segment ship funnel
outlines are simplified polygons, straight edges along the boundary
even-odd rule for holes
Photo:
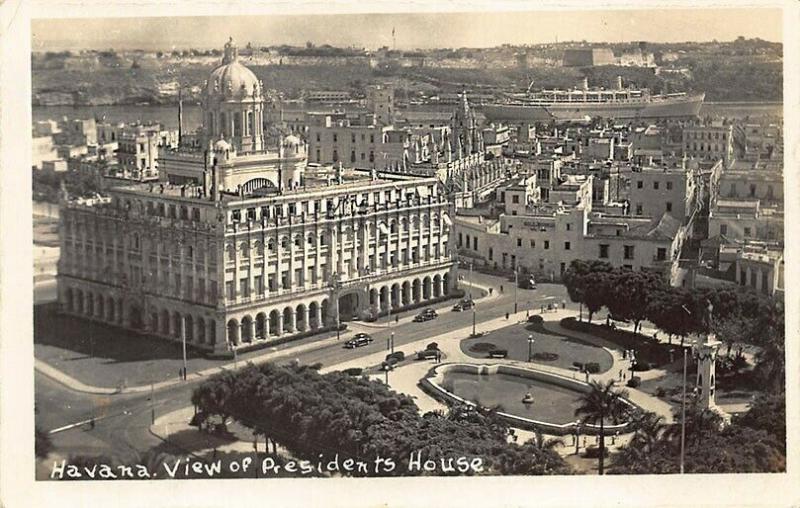
[[[621,76],[617,76],[616,81],[617,79],[617,89],[619,90],[623,90],[623,83],[622,78]]]
[[[582,89],[584,90],[588,90],[589,87],[588,82],[588,77],[584,77],[582,83]]]

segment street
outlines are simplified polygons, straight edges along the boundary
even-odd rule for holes
[[[108,455],[122,459],[134,457],[162,443],[149,432],[151,417],[150,392],[136,394],[94,395],[73,391],[37,372],[35,390],[37,412],[36,419],[38,427],[48,431],[95,419],[94,429],[87,423],[51,434],[56,453],[62,455]],[[451,312],[454,300],[433,306],[440,315],[437,319],[423,323],[410,322],[409,318],[416,314],[417,310],[393,315],[390,327],[385,317],[378,323],[351,322],[339,342],[321,348],[282,357],[279,361],[297,360],[305,364],[321,363],[326,367],[386,350],[389,337],[393,331],[395,350],[401,349],[404,344],[439,335],[451,330],[467,327],[472,321],[472,311]],[[492,296],[476,302],[476,320],[479,324],[513,312],[514,302],[513,283],[503,278],[473,272],[473,280],[477,285],[494,288]],[[543,304],[558,303],[567,298],[564,286],[552,284],[540,284],[536,290],[518,290],[517,295],[519,312],[515,320],[524,319],[526,310],[538,309]],[[187,382],[156,391],[152,405],[157,416],[187,406],[196,383]],[[343,343],[359,330],[368,333],[375,339],[371,344],[355,349],[345,349]],[[298,344],[315,341],[314,337],[284,345],[279,349],[290,349]],[[247,358],[239,357],[239,362],[242,366]],[[402,321],[395,325],[395,315]],[[504,293],[499,292],[500,285],[504,285]]]

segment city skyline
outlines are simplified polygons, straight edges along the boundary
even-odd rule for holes
[[[37,51],[75,49],[161,50],[192,47],[207,49],[219,47],[230,35],[243,45],[250,42],[256,45],[303,45],[310,42],[316,45],[351,46],[373,49],[386,46],[403,50],[469,47],[473,48],[574,41],[613,43],[643,41],[658,43],[729,41],[740,36],[782,42],[782,17],[780,9],[759,8],[759,24],[751,24],[753,9],[658,9],[529,11],[478,13],[431,13],[228,16],[127,18],[124,29],[119,28],[119,18],[36,19],[32,23],[32,50]],[[657,11],[659,24],[656,28],[650,23]],[[360,28],[365,26],[373,27],[367,34]]]

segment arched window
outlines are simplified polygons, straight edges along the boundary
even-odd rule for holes
[[[235,257],[235,248],[233,244],[227,244],[226,247],[226,259],[229,261],[233,261]]]
[[[289,247],[289,239],[287,236],[283,236],[281,239],[281,248],[286,249],[290,248]]]
[[[275,249],[275,243],[273,239],[269,239],[267,245],[267,247],[269,252],[273,252]]]
[[[310,233],[307,238],[307,242],[309,246],[313,246],[314,245],[314,241],[315,235],[312,233]]]
[[[240,247],[240,249],[244,258],[248,258],[250,253],[250,249],[249,242],[244,241],[246,242],[241,242]]]

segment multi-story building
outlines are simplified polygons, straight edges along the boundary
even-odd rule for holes
[[[780,209],[766,207],[762,208],[758,200],[738,200],[716,199],[709,214],[708,238],[720,237],[730,240],[753,240],[778,241],[784,239],[784,214]]]
[[[738,248],[735,264],[735,279],[737,284],[750,287],[754,290],[770,296],[782,295],[785,289],[784,276],[784,262],[783,249],[779,247],[771,247],[766,245],[746,244]]]
[[[726,165],[732,160],[734,155],[733,132],[732,124],[715,121],[716,122],[686,126],[683,130],[683,147],[685,156],[703,160],[711,160],[722,159]]]
[[[119,130],[117,160],[125,178],[138,181],[149,181],[158,179],[158,163],[160,138],[158,126],[132,126]]]
[[[394,103],[394,87],[390,84],[384,85],[374,85],[367,87],[367,101],[366,99],[367,108],[375,117],[377,123],[383,125],[393,125],[395,112]]]
[[[279,337],[311,333],[334,327],[338,322],[356,316],[364,318],[445,297],[457,286],[449,244],[450,224],[447,199],[439,192],[438,179],[390,175],[381,178],[337,171],[335,181],[305,177],[305,147],[295,136],[288,136],[277,150],[267,150],[260,140],[260,112],[263,104],[255,76],[237,61],[236,47],[229,41],[221,67],[214,70],[206,89],[203,135],[211,148],[192,151],[186,147],[169,153],[163,183],[138,183],[109,189],[110,202],[90,203],[66,202],[61,210],[61,253],[58,280],[59,303],[65,312],[171,340],[185,339],[188,345],[222,355],[232,349],[257,347]],[[251,124],[246,113],[255,111]]]
[[[638,216],[645,216],[657,219],[665,212],[682,222],[691,215],[695,208],[696,181],[694,171],[681,164],[677,167],[651,167],[635,168],[630,175],[629,199],[632,214]]]

